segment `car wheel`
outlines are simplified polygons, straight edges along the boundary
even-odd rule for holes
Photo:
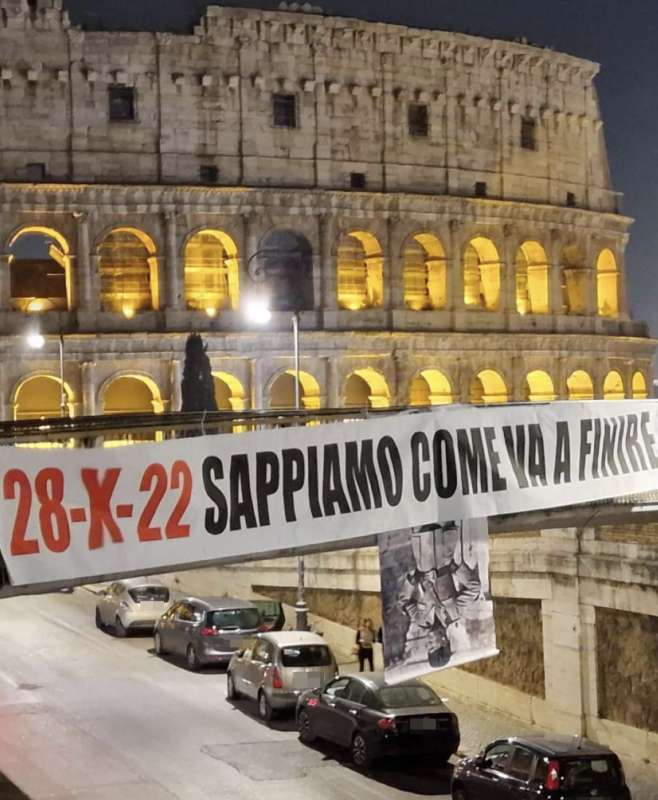
[[[366,740],[362,733],[358,732],[353,736],[351,752],[354,764],[359,767],[366,768],[372,764],[373,760]]]
[[[196,652],[193,646],[189,645],[186,652],[186,663],[188,668],[192,671],[198,671],[200,664]]]
[[[272,708],[268,698],[265,692],[261,691],[258,696],[258,712],[260,719],[268,723],[272,720],[273,714]]]
[[[305,710],[301,710],[298,716],[298,728],[300,741],[305,744],[310,744],[316,740],[316,737],[313,731],[312,722],[309,713]]]
[[[164,656],[166,653],[162,645],[161,637],[160,633],[156,631],[154,635],[154,650],[157,656]]]
[[[462,787],[457,787],[452,789],[452,800],[468,800],[468,796],[465,789]]]
[[[95,615],[95,621],[96,627],[100,630],[104,630],[105,626],[103,622],[102,623],[102,619],[99,608],[96,608]]]
[[[239,694],[235,687],[234,679],[232,673],[229,672],[227,675],[227,691],[226,695],[228,700],[234,700],[238,698]]]
[[[114,630],[115,634],[118,638],[125,638],[127,635],[127,630],[121,621],[120,617],[117,616],[115,620]]]

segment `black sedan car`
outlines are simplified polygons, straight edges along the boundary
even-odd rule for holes
[[[631,800],[631,793],[626,785],[623,769],[618,757],[607,748],[578,737],[549,735],[501,739],[490,743],[477,757],[463,759],[455,768],[452,780],[452,800],[509,800],[527,797],[536,800],[623,800]]]
[[[298,701],[297,718],[300,741],[310,743],[317,738],[328,740],[350,749],[353,761],[358,767],[367,767],[378,758],[403,756],[430,757],[437,763],[444,763],[457,751],[460,741],[458,720],[431,688],[420,681],[409,681],[394,685],[386,685],[383,673],[374,672],[339,676],[321,688],[304,693]]]

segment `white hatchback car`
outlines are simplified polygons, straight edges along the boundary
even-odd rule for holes
[[[146,578],[135,578],[116,582],[101,591],[95,614],[96,626],[101,629],[111,627],[117,637],[125,637],[130,630],[153,630],[155,623],[168,607],[170,599],[169,588],[157,581]]]

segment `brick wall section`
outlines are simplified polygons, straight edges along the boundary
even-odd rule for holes
[[[596,614],[598,692],[599,716],[645,730],[658,732],[658,617],[597,607]]]
[[[462,669],[503,684],[537,697],[545,697],[544,665],[541,602],[534,600],[502,598],[494,598],[494,616],[496,628],[497,644],[501,655],[463,666]]]
[[[371,592],[358,592],[322,589],[306,589],[304,595],[306,603],[311,613],[321,616],[343,625],[356,629],[360,621],[365,617],[371,617],[377,629],[381,623],[381,602],[379,593]],[[273,598],[287,604],[294,605],[297,600],[297,591],[293,588],[253,585],[254,592]]]

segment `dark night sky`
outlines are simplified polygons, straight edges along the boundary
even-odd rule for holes
[[[658,276],[653,259],[658,251],[658,116],[656,84],[658,77],[658,0],[476,0],[329,0],[331,4],[310,0],[335,14],[510,39],[525,36],[530,42],[594,60],[603,65],[597,84],[606,124],[606,135],[615,189],[624,193],[623,213],[636,219],[627,256],[632,312],[635,317],[650,321],[653,335],[658,336],[658,305],[655,301]],[[190,31],[206,4],[199,0],[95,0],[64,0],[75,22],[90,27],[122,27],[132,29]],[[276,8],[274,3],[245,0],[224,5]]]

